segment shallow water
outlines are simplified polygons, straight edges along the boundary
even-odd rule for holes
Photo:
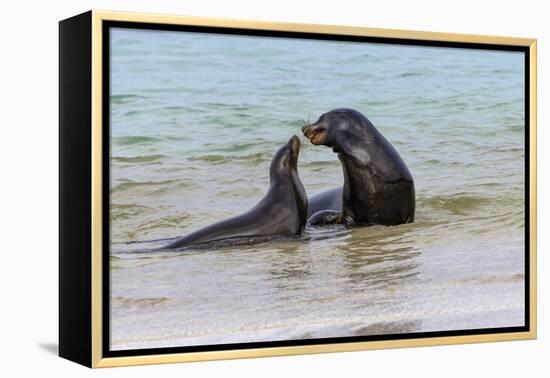
[[[111,90],[111,349],[125,349],[292,339],[519,326],[524,324],[524,121],[523,57],[520,53],[248,37],[115,29],[112,33]],[[261,199],[268,187],[268,167],[273,154],[293,134],[299,134],[304,120],[314,120],[322,113],[337,107],[351,107],[363,112],[398,150],[414,176],[417,196],[416,223],[393,227],[307,229],[300,238],[245,246],[170,253],[142,252],[165,243],[145,241],[174,237],[247,210]],[[303,143],[297,169],[309,195],[342,184],[341,165],[330,149]]]

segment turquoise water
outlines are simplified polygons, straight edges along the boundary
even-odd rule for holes
[[[524,302],[524,70],[522,53],[351,43],[116,29],[111,32],[111,349],[122,349],[464,329],[523,326]],[[307,229],[300,239],[245,247],[177,253],[132,253],[164,244],[153,240],[183,235],[200,227],[247,210],[261,199],[268,187],[268,167],[274,152],[295,133],[303,140],[298,171],[309,196],[342,184],[341,165],[330,149],[307,143],[300,133],[302,123],[336,107],[353,107],[366,115],[398,150],[415,179],[417,198],[416,223],[393,227]]]

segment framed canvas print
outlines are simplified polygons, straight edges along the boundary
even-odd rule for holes
[[[97,367],[525,339],[536,338],[536,43],[534,39],[420,32],[323,25],[277,23],[144,14],[91,11],[60,22],[60,302],[59,355],[89,367]]]

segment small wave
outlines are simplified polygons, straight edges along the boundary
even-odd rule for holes
[[[454,214],[461,215],[465,215],[471,212],[488,203],[488,199],[480,197],[476,197],[464,195],[455,195],[453,196],[436,196],[431,198],[426,201],[429,206],[435,209],[445,210],[449,211]]]
[[[119,297],[115,297],[111,299],[111,303],[116,307],[126,307],[130,306],[134,307],[149,306],[154,306],[168,302],[170,299],[166,297],[157,297],[135,298]]]
[[[124,94],[122,95],[111,95],[110,98],[111,103],[116,104],[125,104],[134,100],[145,98],[142,96],[130,94]]]
[[[437,165],[442,163],[441,160],[436,159],[432,159],[425,162],[428,164],[433,165]]]
[[[164,106],[160,108],[160,110],[177,111],[184,110],[188,109],[186,107],[182,106],[176,106],[173,105],[169,106]]]
[[[449,280],[448,284],[462,286],[466,284],[474,285],[483,284],[492,284],[513,283],[524,282],[525,278],[524,274],[519,273],[519,274],[506,275],[496,276],[479,276],[469,277],[461,279]]]
[[[140,110],[131,110],[126,112],[125,111],[124,116],[129,116],[138,115],[144,113]]]
[[[114,193],[127,191],[133,189],[143,187],[152,187],[150,186],[156,187],[181,182],[178,180],[166,180],[162,181],[147,181],[143,182],[129,181],[125,181],[111,188],[110,193]]]
[[[524,154],[525,150],[523,147],[517,147],[499,146],[501,147],[496,147],[488,149],[486,148],[476,152],[476,156],[491,156],[497,154],[505,154],[508,156],[502,157],[508,159],[511,156],[518,156],[516,154]],[[493,134],[494,135],[498,134],[495,131]],[[492,133],[486,133],[486,135],[490,135]]]
[[[508,230],[511,230],[515,228],[520,230],[524,228],[525,218],[525,214],[523,210],[518,211],[504,213],[497,215],[493,216],[477,217],[471,220],[475,220],[478,227],[471,232],[483,234],[485,230],[489,228],[496,229],[500,229],[504,228]]]
[[[233,152],[244,151],[253,148],[257,148],[261,145],[262,141],[256,141],[252,142],[246,142],[234,143],[230,145],[213,146],[212,149],[213,151],[222,152]],[[271,141],[270,143],[266,145],[271,145]]]
[[[252,118],[254,117],[250,114],[246,113],[237,113],[233,115],[239,118]]]
[[[154,210],[147,206],[128,204],[111,204],[110,209],[110,217],[111,221],[116,220],[131,219],[141,214]]]
[[[441,99],[437,98],[417,97],[416,97],[409,100],[411,104],[418,105],[439,105],[440,107]],[[416,123],[423,125],[430,125],[430,123],[423,120],[420,120]]]
[[[514,124],[516,125],[511,125],[507,127],[507,130],[513,132],[521,132],[521,133],[525,132],[525,126],[522,124]]]
[[[481,106],[474,107],[474,110],[494,110],[504,108],[510,106],[514,104],[514,102],[498,102],[492,104]]]
[[[124,136],[122,137],[117,137],[113,138],[113,140],[116,144],[121,145],[129,145],[142,144],[153,143],[159,141],[160,139],[152,137],[142,136]]]
[[[128,163],[150,163],[159,162],[163,157],[164,159],[165,155],[157,154],[155,155],[151,155],[135,156],[129,157],[121,156],[117,156],[111,157],[111,159],[117,162]]]
[[[336,160],[332,160],[334,161],[315,161],[307,162],[302,164],[303,167],[307,167],[313,169],[323,168],[328,167],[338,167],[341,165],[340,161]]]
[[[125,38],[116,39],[117,46],[118,45],[132,45],[141,44],[142,42],[141,40],[127,37]]]
[[[365,53],[361,54],[360,54],[349,57],[342,60],[341,63],[349,63],[347,64],[356,63],[366,63],[370,60],[371,60],[373,56],[369,54]]]
[[[508,69],[498,68],[496,68],[492,70],[491,73],[507,73],[505,74],[515,73],[515,71]]]
[[[205,155],[193,157],[190,157],[189,160],[194,161],[199,161],[211,163],[224,163],[234,161],[240,161],[259,162],[269,160],[270,156],[265,153],[255,153],[241,156],[228,156],[212,154]]]
[[[144,234],[156,229],[181,227],[189,217],[189,214],[185,213],[179,213],[174,215],[169,215],[161,217],[155,220],[145,222],[141,224],[136,227],[135,232],[139,234]]]
[[[144,240],[134,240],[118,242],[112,242],[112,244],[137,245],[135,244],[147,244],[163,242],[166,243],[173,241],[179,238],[179,236],[175,236],[175,237],[150,239]]]
[[[204,156],[190,157],[189,160],[194,161],[200,161],[214,163],[220,162],[224,162],[228,160],[228,157],[220,155],[202,155]]]
[[[409,77],[413,77],[420,76],[423,74],[419,72],[405,72],[397,75],[397,77],[405,78]]]

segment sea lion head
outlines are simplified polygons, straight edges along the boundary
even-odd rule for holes
[[[309,139],[312,144],[317,145],[324,145],[333,148],[334,152],[340,152],[343,146],[346,142],[356,140],[359,135],[363,135],[368,131],[365,126],[368,121],[361,113],[352,109],[339,108],[328,112],[321,115],[315,123],[309,124],[305,124],[302,129],[303,134]]]
[[[300,147],[300,142],[299,138],[295,135],[293,135],[286,144],[281,147],[277,152],[272,160],[270,169],[270,173],[272,180],[274,177],[274,175],[282,175],[286,176],[291,174],[297,171],[297,165]]]

